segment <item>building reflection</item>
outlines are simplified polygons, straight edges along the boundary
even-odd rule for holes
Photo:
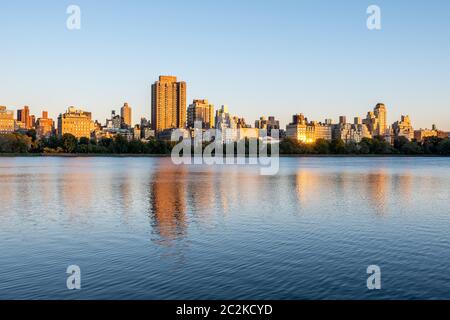
[[[380,169],[380,170],[373,172],[368,173],[364,175],[364,181],[363,182],[366,187],[366,197],[370,204],[372,209],[375,210],[376,214],[383,216],[388,212],[389,204],[388,204],[390,177],[389,173],[384,169]]]
[[[175,240],[185,235],[187,227],[186,216],[186,174],[186,170],[183,166],[175,167],[167,163],[162,163],[162,165],[158,166],[152,176],[149,188],[150,216],[154,232],[158,234],[162,240]]]

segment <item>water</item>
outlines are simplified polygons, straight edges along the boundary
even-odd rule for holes
[[[450,158],[282,158],[280,174],[272,177],[261,176],[256,168],[245,166],[211,167],[200,166],[174,167],[169,159],[149,158],[0,158],[0,299],[450,299]],[[82,291],[69,291],[66,287],[66,267],[77,264],[81,269]],[[381,266],[382,290],[369,292],[366,285],[368,265]]]

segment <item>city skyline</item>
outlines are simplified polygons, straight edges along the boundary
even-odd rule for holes
[[[240,117],[253,120],[275,112],[283,127],[288,124],[293,113],[305,112],[313,119],[366,116],[359,111],[383,101],[390,109],[388,124],[397,121],[402,115],[409,114],[415,128],[429,128],[433,123],[445,130],[450,130],[448,111],[450,97],[446,85],[450,80],[449,44],[442,40],[448,33],[450,25],[445,13],[450,4],[446,2],[417,3],[378,1],[383,17],[382,30],[371,31],[366,28],[368,2],[360,1],[311,3],[286,1],[280,7],[275,1],[241,3],[233,2],[218,4],[201,1],[188,4],[176,1],[169,4],[132,2],[128,5],[113,1],[106,5],[78,0],[82,15],[81,30],[69,31],[65,25],[67,4],[48,1],[20,6],[20,2],[5,4],[0,16],[4,28],[0,28],[0,38],[5,49],[0,55],[5,76],[0,79],[0,104],[16,110],[28,104],[32,110],[48,110],[50,118],[56,119],[61,110],[73,105],[92,111],[94,119],[105,119],[111,109],[118,109],[125,100],[133,107],[133,124],[142,116],[151,119],[150,87],[155,74],[174,74],[188,83],[187,100],[207,99],[216,106],[227,105]],[[201,19],[186,19],[191,16],[211,17],[211,22],[206,29]]]
[[[105,117],[105,127],[108,127],[108,121],[113,121],[114,117],[118,117],[119,127],[121,122],[129,129],[136,125],[142,124],[143,118],[150,122],[151,129],[159,133],[166,129],[181,128],[194,128],[193,124],[196,119],[191,113],[191,108],[200,103],[208,105],[210,121],[214,123],[214,114],[225,108],[228,114],[229,106],[225,104],[218,105],[210,104],[208,99],[202,98],[194,98],[191,103],[186,98],[189,86],[187,82],[178,80],[177,76],[171,75],[160,75],[156,81],[151,85],[151,100],[150,117],[139,115],[139,122],[132,117],[135,113],[128,102],[123,102],[122,107],[118,108],[120,115],[116,116],[116,109],[112,108],[111,120]],[[437,125],[438,121],[433,121],[430,125],[423,127],[414,126],[414,117],[410,113],[402,114],[396,119],[390,120],[389,113],[386,113],[386,107],[384,103],[378,102],[373,111],[367,112],[366,119],[362,121],[365,110],[351,116],[341,114],[335,118],[326,115],[321,119],[315,119],[311,122],[327,125],[352,123],[352,121],[347,122],[347,118],[354,119],[353,124],[363,123],[369,127],[379,126],[377,119],[380,113],[381,106],[382,126],[369,131],[376,132],[378,136],[383,136],[387,129],[395,130],[395,126],[407,119],[408,125],[417,130],[448,130]],[[15,120],[20,123],[20,127],[29,129],[35,127],[36,117],[28,104],[16,109],[6,106],[2,106],[8,111],[13,112]],[[104,123],[100,119],[94,118],[92,111],[80,106],[69,105],[65,110],[76,109],[83,112],[88,112],[90,121],[100,124]],[[238,126],[252,128],[252,124],[247,126],[245,117],[239,117],[240,111],[232,111],[229,115],[234,118]],[[302,110],[294,113],[294,121],[289,121],[284,124],[277,119],[279,128],[287,128],[296,122],[295,117],[311,113],[307,110]],[[278,119],[278,115],[273,112],[266,114],[261,114],[254,119],[246,119],[251,123],[255,123],[255,129],[259,121],[274,117]],[[65,113],[61,111],[53,118],[46,109],[40,109],[37,114],[43,113],[42,119],[58,119]],[[202,113],[196,115],[204,121]],[[216,127],[207,124],[207,128]]]

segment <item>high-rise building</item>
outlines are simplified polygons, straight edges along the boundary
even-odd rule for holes
[[[23,127],[23,129],[30,129],[33,127],[32,124],[32,118],[30,115],[29,107],[28,106],[24,106],[23,109],[21,109],[17,110],[17,121],[21,123],[21,127]]]
[[[188,107],[187,114],[187,124],[189,128],[194,128],[196,122],[202,122],[202,129],[209,129],[214,128],[215,124],[214,111],[214,105],[210,104],[208,100],[205,99],[201,100],[197,99]]]
[[[14,112],[9,110],[7,110],[6,106],[0,106],[0,134],[2,134],[13,133],[15,129]]]
[[[376,136],[385,137],[386,133],[388,129],[387,122],[387,110],[384,104],[378,103],[375,108],[373,112],[368,112],[366,119],[363,120],[363,122],[368,128],[372,136]]]
[[[375,134],[379,136],[384,136],[388,128],[387,125],[387,112],[386,108],[384,104],[378,103],[380,104],[377,104],[374,110],[375,117],[378,119],[378,126],[376,130]]]
[[[346,116],[340,116],[339,119],[339,124],[346,124],[347,122]]]
[[[178,82],[176,77],[172,76],[160,76],[158,81],[155,82],[152,86],[152,128],[158,133],[166,129],[179,128],[186,128],[186,82]]]
[[[81,110],[74,107],[69,107],[66,113],[59,115],[58,120],[58,135],[62,136],[67,133],[71,134],[77,138],[85,137],[90,138],[92,132],[95,128],[94,122],[92,121],[92,117],[90,112],[86,112]]]
[[[132,110],[128,103],[124,103],[124,105],[121,109],[121,115],[122,121],[125,127],[130,128],[132,127]]]
[[[48,114],[47,110],[42,112],[42,117],[37,119],[36,124],[36,132],[39,137],[47,137],[53,134],[54,128],[54,123],[53,119],[48,118]]]
[[[394,138],[404,137],[410,141],[415,138],[414,137],[414,130],[411,123],[409,116],[403,116],[402,114],[400,121],[396,121],[392,126],[393,134],[394,134]]]

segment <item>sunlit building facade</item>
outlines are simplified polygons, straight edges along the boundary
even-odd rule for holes
[[[182,128],[186,127],[186,82],[178,82],[176,77],[172,76],[160,76],[158,81],[152,85],[152,129],[158,132],[164,131],[165,129]]]
[[[90,139],[91,134],[94,130],[95,126],[90,112],[86,112],[82,110],[78,109],[74,107],[69,107],[66,113],[59,115],[58,120],[58,135],[62,136],[67,133],[71,134],[77,138],[85,137]]]
[[[37,119],[36,124],[36,132],[38,137],[47,137],[53,134],[54,130],[54,123],[53,119],[49,118],[48,119],[48,114],[47,110],[42,112],[42,117]]]
[[[129,105],[128,103],[124,103],[123,107],[121,109],[121,119],[124,126],[124,127],[131,128],[132,128],[132,109]]]
[[[308,119],[302,114],[298,114],[293,116],[293,122],[286,127],[286,137],[305,143],[314,143],[317,139],[332,140],[332,126],[326,123],[316,122],[308,122]]]
[[[210,104],[208,100],[204,99],[200,100],[201,99],[197,99],[188,107],[187,114],[187,124],[189,128],[194,128],[196,122],[202,122],[202,129],[210,129],[215,127],[214,105]]]
[[[0,134],[4,134],[11,133],[15,131],[15,127],[14,112],[9,110],[7,110],[6,106],[0,106]]]
[[[403,137],[409,140],[410,141],[415,138],[414,137],[414,130],[411,123],[409,116],[407,114],[406,116],[402,115],[400,121],[396,121],[392,126],[392,130],[394,138],[394,139],[398,139],[399,137]]]

